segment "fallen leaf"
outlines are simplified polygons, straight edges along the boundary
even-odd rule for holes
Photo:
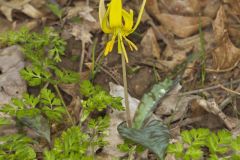
[[[13,10],[17,10],[22,12],[29,16],[29,17],[36,18],[36,19],[39,18],[43,17],[43,14],[37,9],[32,5],[29,2],[31,1],[22,1],[16,0],[13,0],[9,1],[0,1],[0,9],[2,12],[6,17],[9,21],[12,21],[12,14]]]
[[[226,70],[236,66],[239,63],[240,59],[240,49],[234,46],[229,37],[227,29],[225,24],[226,22],[226,18],[225,11],[223,6],[221,6],[218,11],[217,16],[213,24],[213,28],[216,44],[217,42],[218,46],[212,53],[213,61],[213,66],[217,71],[222,70]]]
[[[141,53],[144,55],[142,56],[149,57],[153,57],[159,59],[160,59],[161,50],[159,46],[153,30],[152,28],[149,28],[146,32],[143,38],[142,39],[141,44],[142,48]]]
[[[126,139],[128,139],[147,148],[154,153],[162,160],[164,159],[165,154],[167,147],[169,143],[170,136],[169,131],[169,129],[159,121],[155,120],[154,120],[150,122],[143,128],[142,129],[128,128],[126,122],[121,123],[118,127],[118,131],[121,136]]]
[[[88,27],[87,29],[87,26],[80,24],[82,25],[80,25],[74,24],[76,25],[72,25],[71,33],[75,38],[76,40],[80,40],[85,43],[92,43],[91,37],[92,37],[91,33],[90,32]]]
[[[115,157],[119,157],[124,155],[125,154],[121,152],[117,149],[117,145],[122,144],[123,142],[122,138],[119,135],[116,126],[117,126],[121,123],[126,120],[125,115],[126,115],[125,111],[120,111],[114,110],[110,113],[110,121],[109,134],[105,139],[108,143],[108,145],[104,147],[103,152],[109,155],[111,155]],[[124,89],[122,86],[114,84],[115,83],[110,82],[109,84],[110,88],[110,94],[115,97],[121,97],[123,98],[122,102],[123,106],[125,106],[124,96]],[[130,113],[131,119],[133,119],[135,112],[140,101],[128,95],[129,99],[129,104],[131,112]]]
[[[0,105],[5,104],[10,102],[11,98],[16,97],[21,97],[22,94],[27,91],[27,88],[26,83],[21,77],[19,73],[19,71],[23,68],[25,64],[21,53],[21,49],[19,47],[15,46],[11,46],[0,51],[0,100]]]
[[[176,35],[179,37],[184,38],[185,38],[197,32],[198,32],[199,24],[199,17],[189,17],[185,16],[177,15],[163,13],[158,15],[157,14],[157,18],[165,28],[171,31]],[[203,17],[201,17],[202,27],[205,27],[211,23],[211,18],[201,16]]]
[[[67,15],[64,19],[70,19],[74,17],[79,16],[84,19],[90,22],[96,22],[95,18],[91,15],[91,13],[93,10],[91,7],[87,6],[85,2],[75,2],[74,5],[74,7],[69,7],[66,9]]]
[[[20,123],[22,123],[31,129],[35,132],[40,136],[46,139],[49,143],[51,142],[50,137],[50,127],[47,119],[41,115],[39,114],[35,115],[37,116],[32,117],[26,116],[17,118],[22,122]]]

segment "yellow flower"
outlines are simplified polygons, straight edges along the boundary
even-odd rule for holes
[[[136,50],[137,50],[137,46],[131,41],[126,37],[133,32],[138,26],[140,22],[143,12],[146,1],[147,0],[143,0],[138,17],[136,24],[133,27],[133,12],[130,8],[130,11],[128,12],[122,8],[122,0],[111,0],[111,1],[108,5],[107,9],[106,11],[104,0],[100,0],[99,7],[99,18],[101,27],[104,33],[109,34],[113,35],[112,36],[111,40],[107,43],[105,48],[104,55],[108,55],[108,53],[112,51],[115,41],[116,37],[117,38],[118,44],[118,53],[123,54],[126,60],[126,62],[128,62],[128,58],[124,44],[123,40],[125,40],[128,44],[131,50],[135,49]]]

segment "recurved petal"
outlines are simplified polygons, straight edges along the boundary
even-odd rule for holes
[[[114,31],[110,28],[108,19],[109,13],[109,8],[108,8],[102,20],[101,27],[104,33],[111,33]]]
[[[135,25],[133,28],[130,33],[134,32],[138,26],[141,20],[144,9],[146,2],[146,0],[143,0],[139,13],[136,24]]]
[[[104,0],[100,0],[99,3],[99,20],[101,27],[102,25],[102,23],[104,16],[106,12],[106,10]]]
[[[125,32],[130,32],[132,30],[133,24],[133,12],[131,9],[129,13],[125,10],[123,8],[122,12],[123,20],[124,20],[124,24],[123,28]]]

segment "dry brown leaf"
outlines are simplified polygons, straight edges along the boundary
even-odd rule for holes
[[[153,30],[152,28],[149,28],[145,34],[141,42],[142,49],[141,52],[145,57],[153,57],[159,59],[160,59],[161,50],[159,46]]]
[[[93,10],[91,7],[87,6],[85,2],[75,2],[74,5],[76,6],[67,8],[67,17],[66,15],[65,19],[70,19],[74,17],[79,16],[84,19],[90,22],[96,22],[95,18],[91,15],[91,13]]]
[[[13,10],[17,10],[22,12],[29,16],[29,17],[36,18],[36,19],[39,18],[43,17],[43,14],[37,9],[29,3],[31,1],[29,0],[24,1],[16,0],[7,1],[3,0],[0,0],[0,10],[6,17],[9,21],[12,21],[12,12]]]
[[[108,145],[104,147],[103,152],[104,153],[108,155],[111,155],[116,157],[120,157],[124,155],[124,153],[120,152],[117,148],[118,143],[119,144],[122,144],[123,142],[122,138],[119,135],[117,130],[117,126],[121,123],[126,120],[125,115],[127,114],[123,111],[114,110],[110,113],[110,120],[109,135],[104,139],[109,143]],[[124,88],[121,86],[110,82],[109,84],[110,88],[110,94],[115,97],[124,97]],[[133,119],[133,118],[139,102],[140,101],[134,98],[132,98],[129,94],[129,105],[131,112],[131,119]],[[124,98],[122,101],[122,104],[124,104]]]
[[[73,25],[72,26],[71,33],[75,38],[76,40],[80,40],[85,43],[92,43],[91,37],[92,37],[91,33],[90,32],[88,27],[87,29],[87,26],[80,24],[81,25],[75,24]]]
[[[235,66],[239,63],[240,59],[240,49],[234,46],[229,37],[226,25],[226,17],[225,12],[223,6],[221,6],[218,11],[217,16],[213,24],[213,28],[216,44],[217,42],[218,46],[212,53],[213,59],[213,65],[214,67],[217,71],[222,70],[226,70],[231,68]]]
[[[197,32],[199,27],[199,17],[190,17],[177,15],[169,14],[160,14],[156,16],[158,17],[157,18],[165,28],[171,31],[176,35],[179,37],[184,38],[189,36]],[[211,23],[211,18],[207,17],[201,17],[202,27],[205,27]]]
[[[211,99],[209,100],[201,99],[197,99],[196,102],[207,111],[210,113],[214,113],[213,114],[218,116],[224,123],[228,129],[232,130],[238,126],[239,124],[239,120],[235,118],[230,117],[226,115],[221,110],[218,106],[215,100]]]
[[[20,76],[19,71],[23,68],[25,64],[21,53],[21,49],[19,47],[15,46],[11,46],[0,51],[0,106],[3,104],[9,103],[12,97],[21,97],[22,94],[27,91],[26,83]]]
[[[158,1],[156,0],[147,0],[146,5],[146,9],[149,14],[150,15],[155,18],[157,17],[155,16],[161,14],[161,13],[158,7]]]
[[[163,5],[161,6],[167,8],[170,13],[181,14],[195,14],[200,12],[201,8],[203,8],[209,0],[201,0],[203,1],[195,0],[161,0],[161,3],[159,4]]]

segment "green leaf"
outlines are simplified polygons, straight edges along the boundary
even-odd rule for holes
[[[222,144],[230,144],[232,140],[232,135],[229,131],[225,130],[220,130],[220,132],[219,130],[217,134],[219,138],[219,143]]]
[[[173,144],[169,144],[167,150],[168,153],[175,154],[176,157],[179,158],[183,156],[183,151],[184,149],[182,144],[178,142],[178,143]]]
[[[164,81],[154,85],[149,93],[145,94],[144,95],[139,105],[134,117],[133,122],[133,128],[140,129],[145,124],[147,120],[151,117],[152,113],[166,93],[168,93],[171,89],[175,83],[171,80],[169,79],[165,79]]]
[[[14,135],[2,136],[0,138],[0,159],[3,160],[36,160],[36,154],[32,146],[32,140],[28,137],[23,136],[19,134],[12,134]]]
[[[181,132],[181,136],[184,142],[188,144],[191,144],[193,141],[193,139],[190,132],[187,130],[185,130]]]
[[[203,153],[199,148],[191,147],[187,149],[189,150],[186,151],[186,156],[191,157],[191,159],[196,160],[200,159],[201,157],[202,159]]]
[[[152,121],[145,127],[141,129],[129,128],[127,128],[127,126],[126,122],[121,123],[118,127],[118,131],[121,136],[126,139],[128,139],[147,148],[157,155],[159,157],[157,158],[163,159],[165,154],[166,149],[168,145],[170,136],[168,128],[159,121],[155,120],[153,121]]]
[[[26,126],[33,130],[34,131],[39,134],[39,136],[43,137],[44,138],[50,143],[50,127],[48,122],[42,115],[38,114],[37,114],[34,116],[30,116],[23,114],[20,115],[22,116],[18,116],[18,120]]]
[[[236,152],[240,152],[240,136],[237,136],[239,137],[235,137],[237,138],[235,139],[231,142],[231,146],[234,151]]]
[[[54,14],[55,15],[60,19],[62,18],[63,11],[59,6],[58,4],[54,3],[50,3],[47,5],[48,7]]]
[[[66,112],[65,108],[61,107],[56,107],[53,109],[49,109],[51,108],[45,106],[41,108],[41,109],[45,115],[46,115],[48,119],[52,121],[61,122],[63,118],[63,116]]]
[[[207,140],[208,141],[207,146],[212,154],[215,154],[217,152],[218,138],[216,134],[215,133],[211,133]]]
[[[26,68],[21,70],[20,73],[23,78],[27,81],[28,81],[29,85],[31,86],[35,86],[39,85],[43,82],[50,78],[51,76],[50,72],[44,71],[39,67],[34,66],[36,67],[31,68],[33,67],[26,67]]]
[[[88,97],[89,97],[94,94],[95,89],[91,82],[87,80],[85,80],[81,82],[80,87],[80,92],[83,96]]]
[[[4,125],[8,125],[12,124],[12,121],[10,119],[4,118],[0,118],[0,127]]]

